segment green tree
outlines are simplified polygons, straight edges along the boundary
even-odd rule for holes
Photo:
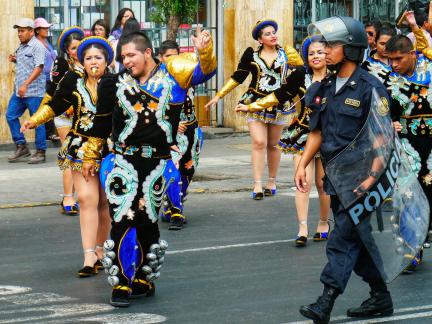
[[[153,3],[154,10],[150,18],[155,22],[161,24],[165,24],[167,27],[167,39],[172,40],[176,40],[177,34],[180,24],[185,23],[192,23],[197,14],[199,9],[199,5],[197,0],[155,0]]]

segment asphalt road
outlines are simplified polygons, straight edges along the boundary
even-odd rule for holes
[[[74,276],[82,263],[78,218],[62,216],[56,206],[6,209],[0,210],[0,323],[261,323],[307,323],[298,312],[299,305],[314,301],[323,288],[318,279],[325,260],[325,243],[310,242],[306,248],[295,248],[292,243],[297,231],[292,189],[284,189],[276,196],[260,202],[252,201],[245,192],[196,194],[190,195],[185,208],[190,221],[181,232],[168,232],[166,224],[160,223],[161,235],[170,245],[155,297],[132,300],[132,305],[126,309],[115,309],[109,305],[110,289],[103,272],[93,278],[79,279]],[[426,261],[414,275],[400,277],[390,285],[396,310],[392,318],[378,318],[373,321],[350,321],[356,323],[432,323],[432,271],[430,252],[426,250]],[[368,294],[368,287],[353,275],[346,292],[337,301],[332,315],[335,323],[348,323],[345,313],[348,307],[359,304]],[[310,215],[317,215],[317,198],[312,198]],[[313,232],[317,217],[310,216],[310,227]]]

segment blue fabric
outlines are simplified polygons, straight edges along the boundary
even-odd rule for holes
[[[174,180],[172,181],[174,182],[169,183],[168,187],[166,191],[166,194],[173,207],[174,207],[182,211],[181,198],[180,194],[182,187],[179,182],[181,178],[179,170],[177,169],[172,161],[169,162],[171,162],[173,167],[173,171],[171,175],[167,176]],[[165,174],[164,177],[166,177]]]
[[[118,257],[120,266],[123,273],[131,283],[135,274],[135,268],[137,257],[137,251],[139,251],[134,248],[137,244],[137,235],[135,227],[130,227],[126,232],[121,240],[119,244],[118,253]]]
[[[85,49],[89,46],[93,44],[98,44],[102,46],[107,50],[108,54],[108,66],[112,61],[114,57],[114,53],[113,49],[106,39],[96,36],[92,36],[86,38],[81,41],[78,47],[77,54],[79,61],[82,62],[83,60],[83,53]]]
[[[201,69],[201,65],[199,63],[195,68],[192,79],[191,84],[191,86],[194,86],[209,80],[210,79],[216,74],[216,69],[209,74],[204,74]]]
[[[13,139],[16,144],[27,144],[24,135],[20,131],[21,126],[19,119],[24,113],[27,108],[29,111],[30,115],[33,115],[37,110],[42,100],[42,97],[26,97],[22,98],[15,95],[15,93],[11,96],[6,113],[6,117],[11,133]],[[46,141],[46,133],[45,126],[41,125],[35,129],[35,144],[37,149],[42,150],[46,150],[47,146]]]
[[[261,20],[263,21],[258,21],[256,25],[254,27],[252,31],[252,37],[256,40],[258,39],[258,35],[260,30],[265,26],[269,26],[268,25],[275,27],[274,28],[276,32],[278,29],[278,24],[273,20]]]
[[[330,234],[326,249],[328,261],[322,272],[320,280],[324,284],[332,287],[343,293],[350,277],[353,271],[365,281],[369,283],[377,282],[381,281],[381,275],[373,260],[365,246],[347,212],[343,207],[337,197],[332,195],[331,198],[331,207],[334,217],[335,223],[335,228]]]
[[[115,155],[114,153],[110,153],[103,159],[101,163],[99,175],[101,183],[102,188],[105,188],[105,183],[108,175],[113,169],[115,165],[114,161],[115,159]]]

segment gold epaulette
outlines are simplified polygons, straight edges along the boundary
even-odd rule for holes
[[[304,64],[304,63],[300,55],[295,48],[294,48],[290,46],[286,46],[285,45],[284,50],[288,58],[288,65],[293,66],[303,66]]]
[[[275,106],[279,104],[279,100],[277,98],[274,93],[272,93],[248,105],[249,111],[254,112],[261,111],[268,108]]]
[[[224,85],[216,94],[218,96],[221,98],[222,98],[225,96],[235,88],[239,85],[239,83],[233,79],[231,77]]]
[[[29,121],[33,122],[36,126],[37,127],[49,121],[55,117],[55,114],[53,110],[49,105],[45,104],[41,106],[40,105],[37,111],[30,117]]]

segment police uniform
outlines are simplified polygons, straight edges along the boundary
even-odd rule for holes
[[[379,96],[387,100],[388,96],[385,88],[380,81],[358,66],[355,71],[344,85],[336,92],[336,76],[333,75],[323,80],[320,86],[312,87],[307,95],[312,98],[310,125],[310,131],[320,130],[322,138],[320,153],[324,165],[352,142],[366,121],[370,109],[373,87],[377,90]],[[321,275],[321,282],[326,285],[337,289],[340,294],[344,291],[350,276],[353,270],[368,283],[373,284],[383,282],[380,273],[358,234],[352,221],[336,195],[335,191],[328,179],[324,177],[324,189],[331,197],[331,206],[335,221],[335,227],[330,236],[327,245],[327,252],[328,262]]]

